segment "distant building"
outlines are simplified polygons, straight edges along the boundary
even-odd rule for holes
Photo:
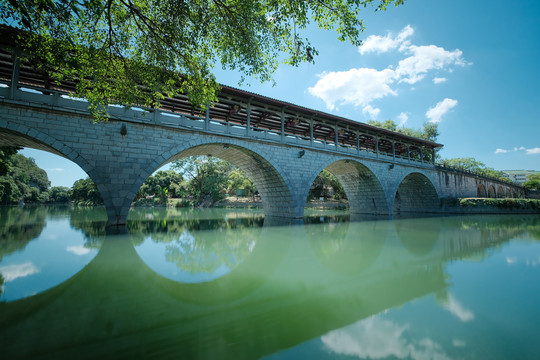
[[[517,184],[521,184],[527,181],[527,177],[532,174],[540,173],[540,171],[528,170],[502,170],[505,176],[507,177],[515,183]]]

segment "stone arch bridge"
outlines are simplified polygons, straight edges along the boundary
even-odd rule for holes
[[[524,195],[521,187],[437,166],[434,162],[436,149],[442,145],[382,129],[225,86],[221,90],[218,103],[203,113],[193,109],[185,97],[167,98],[159,109],[143,109],[124,106],[109,106],[110,120],[104,123],[94,123],[88,111],[88,102],[70,97],[74,89],[73,83],[53,84],[29,64],[21,63],[6,49],[0,50],[0,146],[22,146],[48,151],[71,160],[81,167],[96,184],[104,200],[110,225],[125,225],[131,203],[144,180],[162,166],[174,160],[191,155],[210,155],[229,161],[246,172],[259,191],[266,216],[302,218],[309,190],[315,178],[323,169],[327,169],[339,179],[347,195],[351,213],[382,214],[391,215],[397,212],[441,212],[441,198],[484,196],[489,197],[518,197]]]

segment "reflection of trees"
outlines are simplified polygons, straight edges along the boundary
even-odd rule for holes
[[[221,213],[226,217],[205,219],[195,216],[180,219],[176,218],[165,218],[157,216],[158,220],[133,220],[128,221],[129,232],[134,245],[140,245],[149,236],[153,242],[168,243],[165,256],[167,261],[175,263],[178,268],[194,273],[200,272],[213,273],[222,266],[232,268],[248,256],[255,246],[255,240],[262,227],[264,219],[261,215],[253,214],[249,217],[242,217],[228,218],[232,213]],[[154,216],[145,216],[149,219]]]
[[[261,227],[265,217],[261,214],[250,212],[235,212],[219,210],[211,210],[205,209],[204,211],[185,209],[133,209],[128,220],[128,228],[134,245],[140,245],[149,234],[154,242],[174,242],[180,235],[186,231],[190,232],[211,230],[216,231],[225,231],[233,229]]]
[[[324,223],[326,224],[339,223],[350,222],[350,214],[341,214],[339,215],[333,214],[328,215],[329,213],[328,211],[324,211],[325,216],[318,216],[314,214],[304,217],[304,224],[308,225],[315,224],[320,224]]]
[[[501,247],[504,243],[521,236],[528,232],[531,238],[537,238],[534,233],[540,228],[540,218],[536,216],[525,215],[507,216],[472,216],[466,217],[448,218],[441,220],[441,232],[445,247],[444,252],[446,256],[452,259],[462,259],[469,258],[482,259],[490,256],[490,252],[486,252],[486,249],[491,249]]]
[[[4,255],[10,254],[18,250],[24,249],[29,242],[39,236],[44,227],[47,210],[41,207],[26,207],[22,208],[16,207],[0,207],[0,261]]]
[[[85,247],[99,249],[102,244],[104,235],[106,235],[106,225],[107,219],[105,209],[102,207],[74,207],[70,214],[70,224],[72,228],[83,231],[85,241],[84,245]]]
[[[166,247],[166,260],[175,263],[177,267],[191,273],[205,273],[212,274],[221,267],[225,266],[226,268],[231,269],[243,261],[254,249],[257,237],[260,229],[252,228],[238,228],[235,230],[220,232],[199,232],[193,233],[185,231],[180,235]]]

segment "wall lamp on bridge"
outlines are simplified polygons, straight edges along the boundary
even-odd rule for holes
[[[388,170],[389,168],[389,170],[394,168],[394,164],[389,164]]]
[[[123,137],[127,135],[127,128],[125,124],[122,124],[120,131],[121,136]]]
[[[305,154],[305,150],[302,150],[298,152],[298,158],[302,158]]]

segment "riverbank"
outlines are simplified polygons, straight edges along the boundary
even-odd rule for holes
[[[215,203],[213,207],[225,208],[229,207],[240,208],[245,207],[252,208],[262,208],[262,202],[258,199],[254,200],[250,197],[229,197],[225,199]],[[315,200],[307,203],[305,207],[318,209],[316,208],[344,209],[348,209],[348,202],[345,200],[339,201],[329,200],[325,201]]]
[[[460,199],[455,199],[459,202],[455,206],[449,207],[449,211],[458,210],[459,213],[468,214],[540,214],[540,200],[536,199],[526,199],[504,198],[464,198]]]
[[[489,198],[465,198],[459,199],[454,198],[450,199],[441,199],[439,208],[436,212],[443,214],[540,214],[540,200],[536,199],[523,199],[503,198],[499,199]],[[228,197],[211,205],[209,204],[201,207],[220,208],[263,208],[260,198],[244,197]],[[305,207],[311,209],[325,209],[344,210],[348,209],[348,202],[345,200],[338,201],[330,200],[325,201],[314,200],[307,203]],[[175,207],[180,208],[193,206],[191,201],[184,199],[169,199],[166,207]],[[154,202],[146,201],[132,206],[137,207],[165,207],[165,205]]]

